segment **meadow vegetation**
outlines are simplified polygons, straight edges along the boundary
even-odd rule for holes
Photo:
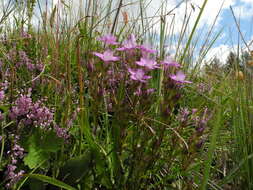
[[[189,24],[192,16],[186,13],[179,34],[174,31],[175,25],[173,11],[166,12],[166,0],[154,17],[148,17],[146,10],[150,2],[142,0],[126,3],[122,0],[109,0],[102,3],[98,0],[87,0],[77,8],[67,1],[62,0],[53,5],[50,1],[28,0],[19,1],[11,0],[2,0],[2,12],[0,19],[0,149],[0,189],[27,190],[51,190],[55,189],[78,190],[94,189],[99,190],[148,190],[167,189],[190,190],[196,189],[229,190],[253,190],[253,106],[252,79],[253,55],[249,48],[245,50],[238,45],[238,52],[231,52],[225,64],[221,64],[218,57],[207,63],[206,58],[212,46],[223,32],[214,30],[216,19],[206,34],[198,35],[198,25],[208,0],[204,0],[193,26]],[[133,17],[124,8],[133,6],[140,11]],[[192,5],[188,9],[199,9]]]

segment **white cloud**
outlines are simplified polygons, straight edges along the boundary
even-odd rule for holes
[[[246,3],[252,3],[252,0],[241,0],[241,2]]]
[[[211,49],[210,50],[207,55],[205,60],[208,62],[209,62],[215,58],[215,57],[219,59],[222,63],[225,63],[228,56],[231,51],[233,52],[235,51],[235,47],[231,47],[231,46],[224,44],[222,44],[218,46]]]
[[[188,0],[181,4],[181,6],[173,11],[175,15],[176,21],[175,31],[178,32],[180,31],[183,24],[183,20],[186,12],[188,17],[191,12],[191,17],[190,19],[189,26],[193,27],[194,24],[196,20],[200,10],[200,7],[202,7],[204,1],[202,0]],[[231,6],[235,5],[236,1],[237,0],[224,0],[224,3],[222,7],[223,0],[209,0],[201,17],[200,22],[198,28],[204,27],[208,27],[212,25],[221,7],[222,10],[228,9],[231,4]],[[160,7],[162,5],[156,1],[158,0],[153,0],[148,10],[148,11],[151,17]],[[177,0],[172,0],[167,2],[167,10],[168,12],[174,8],[177,4]],[[216,26],[217,25],[219,25],[221,20],[221,16],[219,16],[217,20]],[[191,5],[193,5],[195,9],[194,11]],[[168,16],[168,19],[172,18],[172,16]]]
[[[193,27],[195,21],[199,13],[201,7],[204,1],[205,0],[188,0],[183,2],[180,7],[176,8],[173,12],[175,16],[175,23],[174,28],[175,26],[174,32],[178,34],[181,30],[185,13],[189,16],[191,12],[191,16],[189,26]],[[144,4],[147,5],[146,13],[145,17],[149,17],[149,19],[145,20],[144,24],[148,23],[150,25],[157,23],[154,27],[155,31],[159,31],[160,24],[159,23],[161,11],[161,5],[163,1],[166,8],[167,13],[168,12],[175,8],[179,1],[177,0],[143,0]],[[217,15],[222,4],[223,0],[209,0],[201,18],[199,23],[198,28],[204,27],[208,27],[212,25]],[[132,3],[132,5],[126,6],[122,10],[127,12],[130,20],[134,20],[138,17],[140,13],[139,0],[123,0],[124,4]],[[73,13],[76,15],[80,6],[79,2],[82,2],[84,10],[85,6],[85,0],[65,0],[66,4],[70,5],[73,9]],[[224,0],[224,4],[222,9],[228,9],[230,5],[234,5],[237,0]],[[99,6],[103,7],[107,4],[108,0],[102,0],[97,2],[99,2]],[[49,0],[49,4],[53,3],[53,5],[57,5],[60,0]],[[167,23],[170,23],[173,18],[173,15],[167,15]],[[111,7],[116,7],[117,1],[111,1],[115,4]],[[220,23],[221,19],[220,16],[217,21],[217,25]],[[195,7],[194,11],[191,5]],[[121,13],[119,18],[122,19]],[[152,20],[151,17],[155,17]],[[189,32],[191,29],[189,27]],[[243,1],[249,1],[245,0]]]

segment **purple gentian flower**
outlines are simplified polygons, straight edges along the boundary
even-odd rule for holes
[[[105,35],[101,37],[97,38],[98,40],[103,42],[108,45],[116,45],[119,43],[117,42],[116,41],[116,37],[110,34],[106,34],[108,35]]]
[[[142,94],[141,86],[140,85],[134,93],[134,95],[141,96]]]
[[[179,83],[193,83],[190,81],[185,80],[186,76],[185,75],[182,71],[179,71],[175,74],[177,75],[170,75],[170,78],[176,82]]]
[[[148,53],[152,53],[150,54],[156,53],[156,50],[152,49],[151,48],[149,45],[141,45],[137,47],[141,49],[139,50],[143,51],[141,52],[145,54]]]
[[[170,57],[168,57],[163,61],[161,61],[161,64],[165,66],[165,68],[172,67],[177,67],[175,68],[181,67],[181,65],[175,61]]]
[[[156,89],[152,88],[148,89],[147,88],[146,92],[148,95],[154,93]]]
[[[136,62],[136,64],[142,66],[146,67],[146,68],[151,70],[154,69],[159,68],[159,67],[156,61],[152,59],[146,58],[141,58],[141,60]]]
[[[132,34],[131,34],[128,39],[123,42],[123,46],[121,48],[117,48],[118,51],[125,51],[134,49],[138,47],[137,45],[135,36]]]
[[[119,59],[119,57],[113,56],[113,52],[111,50],[107,50],[103,53],[94,52],[93,54],[97,56],[105,62],[116,61],[120,60]]]
[[[146,80],[151,78],[151,76],[149,76],[145,75],[145,72],[141,69],[133,70],[129,68],[128,70],[131,75],[130,78],[133,80],[139,81],[144,83],[147,82]]]

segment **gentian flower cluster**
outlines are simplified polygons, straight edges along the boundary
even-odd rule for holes
[[[213,114],[210,114],[208,109],[206,107],[202,113],[199,113],[200,111],[196,109],[189,110],[188,108],[182,108],[179,113],[177,117],[177,119],[180,123],[181,127],[186,128],[192,126],[194,127],[195,131],[191,139],[192,142],[188,143],[190,144],[194,144],[195,143],[196,147],[200,148],[201,146],[199,145],[203,145],[204,141],[204,133],[207,127],[208,121],[211,119],[212,115]]]
[[[118,57],[114,56],[112,51],[108,50],[107,49],[104,53],[100,53],[94,52],[94,55],[98,56],[98,57],[104,61],[106,63],[112,62],[114,61],[118,61],[119,59]]]
[[[106,45],[106,50],[103,52],[94,52],[92,53],[105,63],[103,66],[106,71],[107,75],[103,76],[104,80],[99,82],[100,86],[97,92],[99,93],[103,88],[103,92],[110,90],[109,91],[114,94],[120,83],[125,83],[125,86],[134,85],[136,90],[132,93],[139,96],[142,94],[152,94],[156,90],[148,87],[148,83],[152,76],[152,71],[160,69],[164,69],[165,75],[166,77],[165,82],[171,83],[171,80],[175,85],[180,84],[188,84],[192,82],[185,80],[186,76],[181,70],[177,70],[182,66],[170,57],[166,57],[166,59],[162,61],[157,61],[155,56],[156,50],[152,49],[149,45],[138,44],[136,38],[132,33],[122,44],[118,43],[116,37],[110,34],[97,39],[101,41]],[[87,69],[93,73],[96,69],[96,65],[95,62],[89,62],[87,65]],[[114,63],[109,65],[107,64],[113,62]]]
[[[110,34],[107,35],[103,36],[99,38],[98,39],[98,40],[103,42],[107,45],[117,45],[120,43],[116,42],[116,37]]]
[[[170,57],[169,56],[167,57],[166,58],[164,61],[161,61],[161,65],[162,65],[166,68],[164,69],[168,69],[170,67],[180,68],[182,66],[180,64],[175,61]]]
[[[147,75],[147,71],[148,72],[155,69],[160,69],[162,65],[167,71],[169,67],[173,67],[177,69],[180,68],[180,64],[175,61],[170,57],[168,57],[163,61],[160,62],[160,65],[155,59],[153,54],[157,51],[152,49],[147,45],[138,45],[135,35],[131,34],[128,39],[124,41],[120,47],[116,48],[117,51],[124,52],[126,57],[131,58],[138,57],[138,49],[141,53],[141,56],[139,60],[127,62],[129,61],[124,60],[119,57],[114,55],[115,53],[113,49],[107,49],[102,53],[94,52],[93,54],[100,58],[104,63],[115,62],[119,61],[123,62],[127,61],[125,64],[130,75],[130,79],[141,82],[141,83],[145,83],[152,78],[150,75]],[[174,74],[171,73],[167,76],[177,84],[192,83],[189,81],[185,80],[186,76],[180,69]],[[118,42],[116,42],[116,37],[109,35],[105,35],[97,39],[103,42],[107,45],[118,45]]]
[[[155,60],[142,57],[140,61],[136,61],[136,64],[140,66],[142,66],[149,70],[153,70],[154,69],[159,68],[159,67],[156,61]]]
[[[131,75],[130,78],[133,80],[137,81],[144,82],[144,83],[148,81],[146,80],[151,78],[151,76],[149,76],[145,75],[145,74],[144,70],[140,69],[138,69],[134,70],[129,68],[128,70]]]
[[[116,49],[119,51],[128,51],[136,49],[138,47],[135,36],[132,34],[131,34],[128,39],[124,41],[122,47]]]
[[[181,83],[193,83],[190,81],[185,80],[186,76],[185,75],[182,71],[178,71],[176,74],[170,75],[170,78],[176,82],[179,83],[183,84]]]

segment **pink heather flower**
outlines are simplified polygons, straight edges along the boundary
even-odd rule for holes
[[[9,116],[12,120],[21,122],[25,125],[29,125],[33,124],[36,128],[38,126],[41,127],[45,127],[43,128],[50,127],[50,126],[54,119],[52,110],[42,105],[42,102],[38,100],[38,101],[34,103],[29,95],[23,95],[21,94],[19,98],[15,101],[15,105],[11,107],[10,111]]]
[[[134,80],[142,82],[145,82],[143,83],[147,82],[146,80],[151,78],[151,76],[149,76],[145,75],[145,72],[141,69],[133,70],[129,68],[128,70],[131,75],[130,77],[133,81]]]
[[[151,70],[154,69],[159,68],[159,67],[156,61],[152,59],[146,58],[141,58],[141,60],[136,62],[136,64],[142,66],[146,67],[146,68]]]
[[[3,90],[0,90],[0,102],[4,100],[5,94]]]
[[[170,57],[168,57],[163,61],[160,63],[166,67],[164,68],[171,67],[177,67],[175,68],[181,67],[181,65],[175,61]]]
[[[190,81],[185,80],[186,76],[185,75],[182,71],[179,71],[175,74],[177,75],[170,75],[170,78],[176,82],[179,83],[193,83]]]
[[[116,45],[119,43],[117,42],[116,41],[116,37],[110,34],[106,34],[108,35],[105,35],[101,37],[98,38],[98,40],[103,42],[108,45]]]
[[[68,133],[68,128],[62,128],[57,125],[55,125],[54,128],[56,132],[56,135],[60,138],[64,138],[62,139],[68,140],[70,136]]]
[[[94,52],[93,54],[97,56],[105,62],[116,61],[120,60],[119,59],[119,57],[117,57],[113,56],[113,52],[111,50],[107,50],[103,53]]]
[[[26,173],[22,170],[21,170],[17,173],[16,169],[17,167],[15,165],[9,164],[7,166],[7,171],[5,173],[6,180],[10,180],[9,181],[6,185],[6,186],[7,189],[11,189],[23,176],[24,173]]]
[[[138,47],[137,45],[135,36],[132,34],[131,34],[128,39],[123,42],[123,46],[121,48],[117,48],[118,51],[123,51],[130,50],[134,49]]]

